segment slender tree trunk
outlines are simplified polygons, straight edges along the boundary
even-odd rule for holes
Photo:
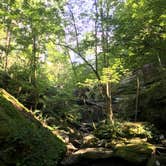
[[[10,27],[10,25],[7,29],[6,36],[6,41],[5,54],[5,59],[4,70],[7,71],[8,65],[8,57],[10,50],[11,34]]]
[[[33,42],[32,55],[32,65],[31,63],[32,67],[32,76],[31,74],[32,79],[32,83],[35,87],[36,85],[36,68],[37,70],[36,61],[36,37],[34,34],[33,38]]]
[[[37,40],[35,34],[33,37],[32,53],[32,59],[31,64],[32,68],[31,77],[31,82],[34,88],[34,93],[33,91],[34,97],[34,109],[38,108],[37,107],[39,95],[38,93],[37,80],[37,56],[36,58],[37,48],[36,42]]]
[[[88,67],[89,65],[89,67],[95,75],[98,80],[100,81],[100,76],[98,72],[98,70],[97,72],[93,65],[88,62],[88,60],[86,60],[86,58],[82,55],[81,54],[81,53],[76,50],[68,45],[65,44],[55,43],[55,45],[58,45],[63,47],[69,49],[78,55],[87,65]]]
[[[161,59],[159,55],[157,55],[158,63],[159,61],[159,66],[162,67],[162,64]]]
[[[136,99],[135,112],[135,123],[137,121],[138,113],[138,108],[139,98],[140,84],[139,76],[138,75],[136,79],[137,81],[137,86]]]
[[[77,73],[74,65],[71,58],[69,51],[67,49],[67,54],[69,58],[72,70],[73,70],[73,73],[75,78],[74,79],[76,83],[77,81]]]
[[[103,67],[108,67],[107,65],[106,50],[106,46],[105,48],[106,44],[105,31],[103,20],[104,20],[103,10],[102,5],[101,3],[100,10],[101,24],[101,29],[102,33],[101,38],[101,42],[103,53]]]
[[[111,82],[107,82],[106,85],[106,102],[107,116],[107,122],[111,124],[114,124],[113,116],[112,103],[111,88]]]
[[[108,1],[105,2],[105,5],[103,1],[100,1],[100,9],[101,25],[102,34],[101,39],[102,44],[103,58],[103,66],[106,68],[108,68],[110,64],[109,63],[109,57],[108,52],[109,54],[109,48],[108,50],[109,45],[108,22],[104,20],[107,19],[108,19],[109,14],[109,10],[110,10]],[[112,103],[111,88],[111,73],[108,73],[107,78],[108,76],[108,80],[105,85],[106,106],[107,122],[111,124],[114,124],[113,115]],[[107,6],[106,7],[106,16],[104,16],[103,5]]]
[[[98,43],[98,39],[97,35],[99,34],[97,33],[98,27],[97,28],[98,21],[98,13],[97,0],[95,0],[95,35],[94,33],[95,37],[95,68],[97,72],[98,70],[98,54],[97,49]]]

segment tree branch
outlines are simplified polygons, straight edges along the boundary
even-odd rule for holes
[[[98,80],[100,80],[100,77],[98,73],[91,63],[89,63],[87,59],[79,52],[75,49],[68,45],[64,44],[56,43],[53,41],[51,41],[55,43],[54,44],[62,47],[67,48],[75,53],[89,66],[95,75]]]

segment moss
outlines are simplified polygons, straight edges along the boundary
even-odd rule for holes
[[[137,139],[137,140],[135,143],[134,141],[130,142],[127,144],[117,144],[115,150],[115,156],[117,156],[134,163],[142,163],[146,161],[154,152],[155,150],[155,146],[153,146],[153,145],[141,140],[142,139]]]
[[[0,89],[0,142],[2,146],[0,148],[0,153],[1,155],[0,160],[6,165],[11,164],[15,165],[34,166],[56,166],[59,161],[66,150],[64,143],[58,138],[54,135],[37,120],[28,109],[24,107],[21,103],[12,96],[2,89]]]

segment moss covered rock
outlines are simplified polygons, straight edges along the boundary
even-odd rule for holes
[[[64,143],[58,138],[54,135],[37,120],[30,111],[26,108],[20,103],[12,96],[4,90],[0,88],[0,146],[0,165],[9,166],[7,165],[28,166],[56,166],[61,159],[66,150]]]
[[[135,164],[136,165],[142,163],[146,163],[147,161],[152,155],[155,151],[155,146],[154,146],[151,144],[146,142],[141,139],[139,139],[133,140],[133,139],[126,144],[117,144],[115,148],[115,156],[120,157]]]
[[[84,165],[83,162],[88,161],[89,161],[88,164],[91,165],[90,162],[97,161],[104,159],[106,161],[107,159],[112,160],[113,160],[116,158],[120,161],[121,161],[125,162],[120,165],[125,165],[125,163],[128,163],[128,165],[134,165],[145,166],[147,162],[153,155],[155,151],[155,146],[151,145],[153,144],[148,143],[144,140],[139,138],[135,138],[135,139],[126,140],[126,141],[120,143],[116,143],[115,147],[113,148],[98,147],[94,148],[88,148],[80,149],[77,151],[71,154],[66,158],[62,161],[62,165]],[[108,164],[111,165],[111,163]]]
[[[147,142],[148,138],[151,138],[152,134],[150,130],[147,127],[147,123],[143,123],[123,122],[117,122],[112,126],[106,125],[105,127],[103,124],[102,128],[98,128],[95,132],[98,137],[103,139],[104,141],[104,147],[110,148],[113,149],[113,157],[116,157],[121,158],[129,162],[129,163],[133,163],[133,165],[144,165],[146,164],[148,160],[155,152],[156,147],[153,145]]]

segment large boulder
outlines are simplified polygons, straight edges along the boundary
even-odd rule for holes
[[[31,112],[26,108],[17,100],[3,89],[0,89],[0,146],[0,165],[7,166],[12,165],[23,166],[46,166],[44,165],[51,166],[56,166],[61,159],[66,150],[65,144],[47,128],[39,121],[35,118]]]
[[[79,156],[80,158],[93,159],[101,159],[105,158],[103,159],[109,158],[113,156],[113,151],[109,149],[103,148],[84,148],[86,149],[81,149],[75,152],[74,154],[75,156]]]
[[[70,165],[74,166],[81,165],[79,166],[92,165],[97,165],[101,166],[105,165],[104,162],[108,162],[107,163],[106,165],[111,165],[115,160],[116,158],[121,164],[119,165],[124,166],[135,165],[139,166],[146,165],[147,162],[155,152],[155,146],[146,142],[141,139],[135,139],[129,141],[125,143],[118,144],[113,148],[106,148],[102,147],[92,148],[87,148],[81,149],[71,154],[63,160],[61,164],[65,166],[69,166]],[[103,162],[103,163],[98,164],[100,163],[98,162]]]
[[[103,148],[83,148],[85,149],[81,149],[75,152],[71,155],[70,155],[67,157],[62,161],[62,165],[83,165],[81,164],[85,165],[84,161],[91,161],[103,159],[108,159],[112,157],[113,155],[113,151],[109,149]]]

